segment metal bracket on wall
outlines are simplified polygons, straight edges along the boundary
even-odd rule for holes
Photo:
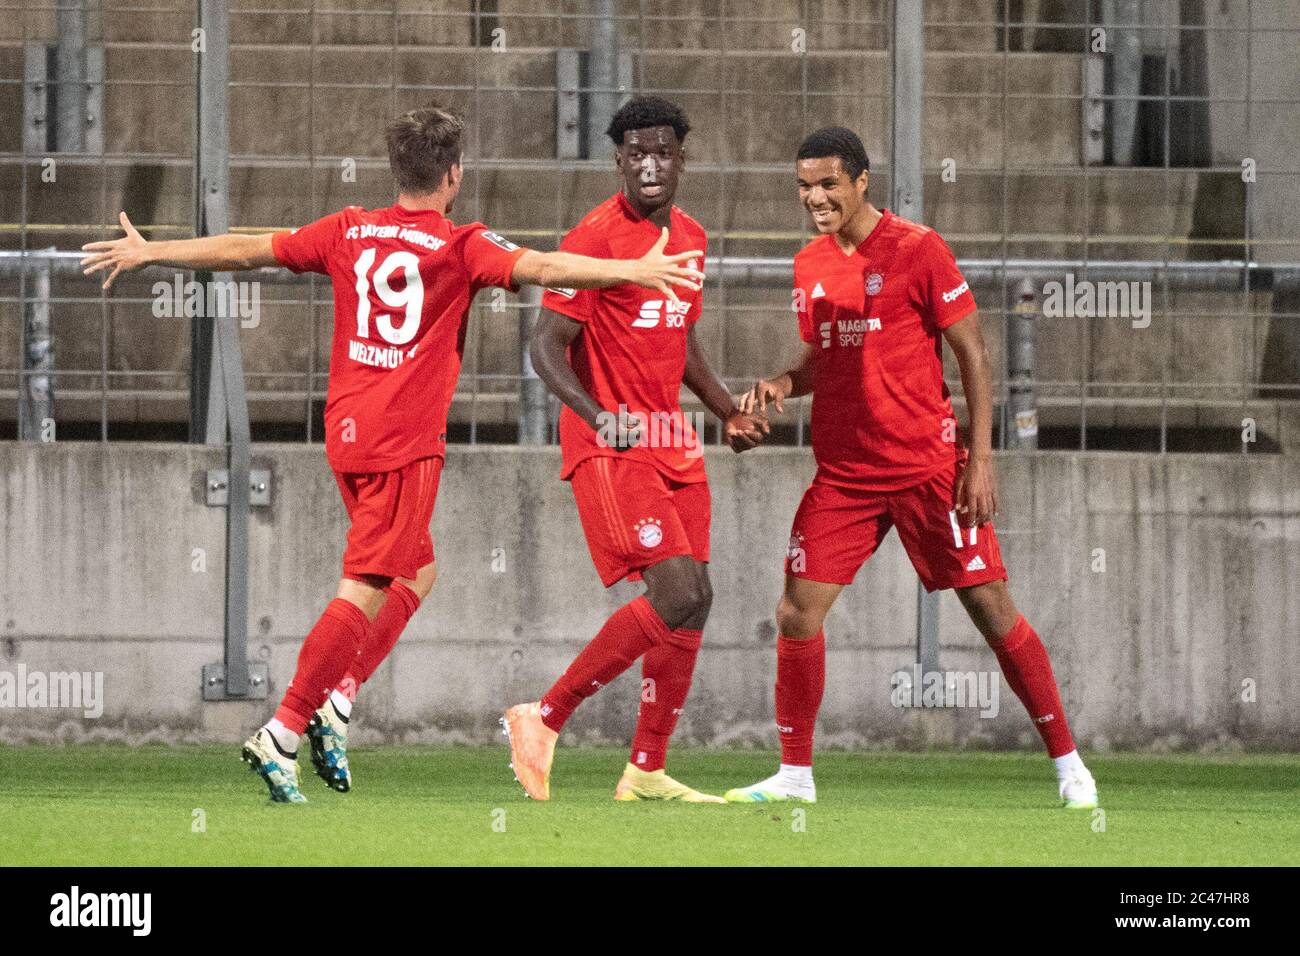
[[[1081,163],[1086,166],[1103,165],[1106,157],[1106,140],[1105,59],[1102,55],[1090,54],[1084,56],[1081,61],[1083,93],[1083,106],[1081,110]]]
[[[205,490],[206,504],[211,507],[226,507],[229,503],[229,471],[223,467],[206,470],[205,479]],[[271,471],[264,469],[252,469],[249,473],[249,503],[251,507],[269,507],[272,499],[272,484]]]
[[[87,46],[80,51],[84,66],[84,90],[64,91],[65,98],[75,91],[85,112],[79,115],[85,128],[75,131],[62,129],[51,112],[51,86],[57,86],[55,62],[58,47],[29,43],[24,47],[24,109],[23,150],[30,157],[45,157],[51,152],[76,152],[95,155],[103,153],[104,48],[100,46]],[[75,132],[79,141],[65,142]]]
[[[589,159],[604,155],[600,150],[609,143],[604,138],[604,128],[615,109],[629,98],[633,89],[634,65],[632,55],[626,51],[619,51],[615,62],[616,80],[619,89],[617,93],[607,94],[604,99],[609,116],[599,117],[593,114],[600,104],[600,94],[591,90],[591,54],[585,50],[565,48],[556,50],[556,157],[564,159]]]
[[[224,663],[215,663],[202,666],[202,700],[207,701],[222,701],[229,700],[236,696],[227,692],[226,683],[226,667]],[[269,665],[264,662],[250,662],[248,664],[248,680],[247,693],[237,699],[262,700],[269,696]]]

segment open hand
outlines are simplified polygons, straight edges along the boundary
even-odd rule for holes
[[[90,253],[79,262],[84,268],[82,274],[88,276],[101,270],[112,269],[102,285],[104,289],[109,288],[119,273],[133,271],[149,264],[147,249],[149,244],[134,227],[124,211],[119,213],[119,220],[125,235],[119,239],[93,242],[82,246],[82,251]]]
[[[700,269],[687,267],[685,263],[692,259],[703,260],[702,250],[694,250],[665,256],[663,251],[669,239],[669,230],[664,226],[659,238],[647,253],[635,261],[630,281],[639,286],[663,292],[673,303],[680,302],[673,287],[681,287],[696,291],[702,287],[704,274]]]
[[[758,414],[766,418],[766,408],[769,403],[774,405],[778,413],[784,413],[783,401],[787,394],[776,382],[760,379],[745,393],[739,399],[739,410],[747,414]]]

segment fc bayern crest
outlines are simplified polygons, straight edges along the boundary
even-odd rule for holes
[[[659,520],[647,518],[640,521],[634,526],[640,545],[645,548],[650,549],[657,547],[663,541],[663,533]]]
[[[879,273],[874,272],[869,274],[865,281],[865,290],[867,295],[874,296],[880,293],[883,287],[883,276]]]

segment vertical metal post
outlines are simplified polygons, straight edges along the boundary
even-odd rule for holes
[[[592,25],[590,49],[587,60],[588,85],[589,89],[586,129],[586,154],[588,158],[594,158],[619,103],[619,23],[618,19],[619,3],[615,0],[598,0]]]
[[[227,91],[229,67],[228,46],[228,11],[223,0],[198,0],[198,15],[203,47],[197,56],[197,92],[195,146],[195,225],[198,236],[217,235],[228,231],[228,165],[229,145]],[[191,441],[214,446],[225,445],[227,427],[225,411],[227,402],[216,347],[217,328],[209,315],[194,318],[191,328]],[[194,276],[198,282],[229,281],[230,275],[199,273]]]
[[[228,429],[227,461],[229,489],[226,522],[224,653],[225,696],[239,698],[249,694],[249,671],[247,657],[248,580],[248,535],[250,500],[250,430],[236,311],[219,309],[222,297],[211,293],[215,283],[230,282],[230,273],[196,273],[195,277],[206,289],[204,314],[194,322],[196,350],[192,355],[195,372],[204,367],[207,377],[194,379],[195,386],[206,386],[207,394],[192,394],[192,410],[204,410],[203,435],[206,445],[225,444]],[[203,45],[198,64],[196,149],[196,230],[199,235],[217,235],[228,231],[228,172],[229,144],[227,103],[229,23],[225,0],[199,0],[198,13]]]
[[[1032,450],[1037,448],[1038,421],[1034,383],[1035,373],[1035,322],[1038,312],[1037,295],[1032,282],[1027,278],[1017,284],[1010,297],[1006,341],[1006,364],[1009,387],[1010,421],[1006,444],[1008,448]]]
[[[892,135],[891,166],[892,186],[891,207],[896,214],[918,222],[923,217],[922,131],[924,82],[923,0],[895,0],[892,59]]]
[[[1138,0],[1106,0],[1103,4],[1103,19],[1109,54],[1105,60],[1110,66],[1110,94],[1109,125],[1112,163],[1118,166],[1133,166],[1136,141],[1138,104],[1142,67],[1141,37],[1138,29],[1140,13]]]
[[[937,672],[940,668],[939,661],[939,593],[926,591],[918,579],[917,590],[917,649],[916,660],[921,666],[921,673]]]
[[[579,51],[571,49],[558,49],[556,53],[556,88],[557,101],[556,118],[556,157],[562,159],[579,159],[582,155],[582,143],[583,135],[581,109],[581,57]]]
[[[521,305],[519,313],[519,326],[521,357],[521,369],[518,423],[518,444],[523,445],[544,445],[549,443],[548,401],[546,388],[532,365],[529,346],[532,332],[537,322],[541,308],[542,288],[535,286],[525,286],[521,296]]]
[[[58,40],[54,52],[55,87],[53,93],[55,111],[56,149],[61,152],[83,152],[85,147],[85,132],[87,120],[86,57],[86,12],[83,0],[59,0],[57,7]]]
[[[53,349],[50,318],[50,259],[43,256],[29,261],[32,278],[25,291],[23,326],[23,375],[19,390],[19,440],[41,440],[45,421],[53,419],[53,406],[51,373],[53,369]],[[52,246],[44,252],[51,253],[56,251]]]
[[[923,215],[922,133],[924,81],[923,0],[896,0],[894,8],[891,66],[892,88],[891,208],[897,215],[919,222]],[[939,613],[938,593],[927,592],[918,579],[917,587],[916,658],[924,671],[938,669],[939,644],[938,639]]]
[[[57,7],[57,42],[52,50],[30,44],[26,49],[24,97],[24,150],[40,156],[50,149],[65,153],[80,153],[88,150],[87,125],[92,118],[88,111],[88,82],[93,71],[88,64],[85,0],[61,0]],[[53,377],[54,354],[50,320],[50,260],[43,259],[33,268],[34,282],[23,316],[22,379],[19,390],[19,439],[39,440],[46,420],[53,418]],[[102,50],[96,50],[95,61],[102,81]]]
[[[238,697],[248,695],[249,677],[247,654],[248,589],[248,540],[250,509],[250,429],[236,318],[232,315],[212,318],[217,327],[217,346],[224,392],[228,398],[227,418],[230,435],[227,457],[229,491],[226,520],[224,651],[227,696]],[[207,313],[212,314],[215,296],[209,295]]]

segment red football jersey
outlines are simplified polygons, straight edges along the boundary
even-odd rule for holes
[[[706,481],[701,442],[680,407],[680,392],[685,364],[687,330],[699,319],[703,293],[678,287],[679,307],[655,290],[628,284],[602,289],[584,290],[546,289],[542,306],[580,322],[585,326],[569,347],[569,360],[583,386],[605,410],[616,415],[620,405],[645,418],[646,436],[640,446],[621,452],[600,442],[598,434],[567,406],[562,409],[559,427],[563,458],[562,477],[568,479],[579,463],[595,455],[624,456],[648,463],[675,482]],[[562,241],[560,250],[601,258],[633,259],[644,255],[660,236],[660,226],[638,216],[621,191],[592,210]],[[706,247],[706,233],[696,221],[675,206],[671,209],[667,255]]]
[[[514,263],[526,250],[487,230],[480,222],[456,227],[439,212],[395,206],[372,211],[352,206],[291,232],[275,233],[271,248],[279,262],[295,272],[311,271],[331,276],[334,293],[334,328],[325,416],[326,457],[335,471],[369,473],[394,470],[420,458],[444,454],[447,418],[460,368],[470,305],[478,290],[487,286],[509,287]]]
[[[797,254],[794,261],[795,300],[802,339],[814,346],[812,443],[822,478],[831,482],[869,490],[894,491],[914,485],[964,455],[943,373],[941,331],[976,310],[975,301],[950,249],[936,232],[884,210],[882,218],[856,251],[846,255],[829,235],[819,236]]]

